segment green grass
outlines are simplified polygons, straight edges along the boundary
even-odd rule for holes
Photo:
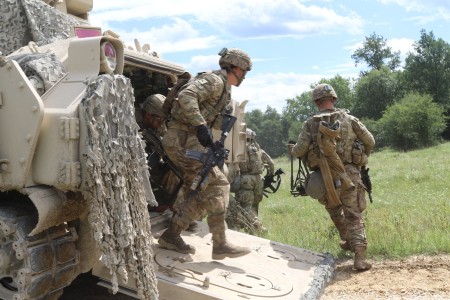
[[[450,253],[450,143],[445,143],[435,147],[408,152],[397,152],[390,150],[384,150],[373,154],[368,161],[373,189],[373,203],[370,203],[367,195],[368,206],[366,212],[366,229],[369,245],[367,255],[372,258],[399,258],[417,254]],[[260,206],[260,216],[264,225],[270,231],[261,236],[275,241],[319,252],[327,252],[336,257],[346,257],[351,254],[342,252],[338,245],[339,236],[323,206],[310,197],[294,197],[290,195],[290,161],[286,158],[275,159],[276,168],[282,167],[287,174],[282,175],[282,183],[278,192],[264,199]],[[294,162],[295,168],[298,162]]]

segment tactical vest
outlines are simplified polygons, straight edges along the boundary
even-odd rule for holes
[[[203,117],[208,125],[211,125],[214,121],[219,113],[223,110],[225,106],[229,104],[231,100],[231,93],[230,88],[227,84],[227,80],[220,70],[216,71],[200,73],[190,82],[198,80],[205,80],[211,84],[213,84],[216,82],[213,74],[217,75],[222,79],[223,85],[223,90],[219,99],[210,98],[200,103],[199,104],[200,113]],[[187,123],[187,120],[184,120],[183,116],[183,112],[177,101],[174,101],[173,107],[171,112],[172,118],[183,123]],[[179,90],[181,91],[187,87],[189,83]]]
[[[336,151],[343,163],[353,163],[352,158],[352,152],[357,136],[355,132],[353,131],[352,126],[353,117],[348,114],[348,110],[342,109],[337,109],[333,111],[324,111],[317,114],[308,120],[312,139],[312,143],[308,151],[308,167],[312,169],[317,169],[319,164],[320,150],[317,141],[317,137],[319,129],[319,125],[320,121],[325,121],[333,125],[336,121],[340,121],[340,133],[336,141]]]
[[[261,152],[259,147],[255,146],[255,144],[251,144],[247,146],[247,154],[246,161],[242,163],[239,163],[239,166],[241,174],[246,175],[257,175],[262,174],[264,170],[264,166],[262,160],[262,152]]]

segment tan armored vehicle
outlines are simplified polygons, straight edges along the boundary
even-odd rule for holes
[[[0,134],[0,299],[59,299],[68,286],[82,273],[91,272],[100,285],[142,299],[260,299],[269,297],[280,299],[313,299],[317,297],[332,273],[334,263],[330,257],[236,232],[230,231],[230,239],[250,245],[254,251],[247,256],[218,262],[211,260],[211,240],[206,226],[200,226],[200,232],[184,236],[185,240],[199,250],[193,257],[158,248],[153,240],[159,236],[170,218],[170,212],[150,213],[147,208],[156,206],[165,199],[155,199],[150,183],[143,143],[133,110],[148,96],[157,93],[165,95],[185,70],[178,65],[162,60],[145,45],[141,47],[136,41],[135,49],[127,49],[114,33],[88,26],[88,14],[92,7],[92,0],[2,0],[0,7]],[[245,127],[243,120],[244,103],[234,103],[234,115],[239,119],[225,144],[230,149],[229,164],[236,163],[244,151]]]

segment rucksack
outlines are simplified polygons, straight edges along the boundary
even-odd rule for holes
[[[191,78],[191,74],[189,72],[185,72],[179,76],[177,81],[174,85],[170,90],[167,95],[162,108],[164,112],[166,115],[170,115],[171,110],[173,105],[173,102],[177,97],[182,88],[188,83]]]

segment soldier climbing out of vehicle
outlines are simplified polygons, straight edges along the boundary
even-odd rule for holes
[[[179,169],[183,177],[184,185],[182,190],[184,201],[190,200],[191,186],[203,167],[203,163],[185,155],[187,150],[192,151],[205,152],[205,148],[215,147],[211,132],[211,128],[221,129],[222,117],[231,101],[231,86],[239,86],[244,79],[247,72],[251,70],[252,64],[250,57],[243,50],[223,48],[220,52],[219,64],[221,69],[216,71],[200,73],[181,88],[170,110],[171,118],[168,123],[168,129],[162,140],[163,146],[168,156]],[[167,229],[157,241],[161,247],[184,253],[195,253],[195,248],[185,243],[180,234],[193,220],[197,220],[206,210],[209,229],[212,234],[213,246],[212,259],[222,259],[226,257],[238,257],[252,252],[249,248],[237,246],[229,242],[226,237],[225,231],[227,227],[225,221],[225,214],[228,204],[230,185],[220,166],[215,166],[207,173],[207,177],[201,186],[201,190],[195,193],[195,199],[184,205],[183,214],[175,213]]]
[[[365,187],[361,179],[361,168],[366,166],[370,154],[374,146],[375,141],[372,135],[362,123],[345,109],[336,109],[334,105],[338,97],[330,84],[318,84],[313,91],[313,100],[319,109],[318,113],[304,122],[297,141],[295,145],[289,145],[291,155],[306,161],[308,167],[312,172],[306,180],[306,193],[324,205],[340,235],[340,245],[343,250],[355,252],[354,268],[361,271],[370,269],[371,265],[365,261],[365,255],[367,244],[363,213],[366,208]]]

